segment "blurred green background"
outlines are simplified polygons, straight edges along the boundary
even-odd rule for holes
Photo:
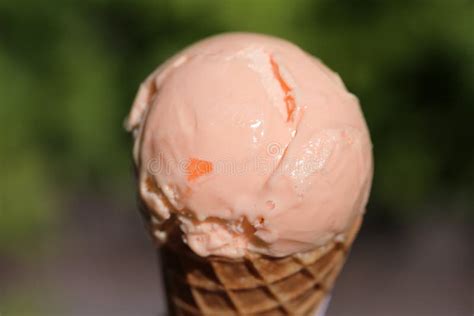
[[[87,205],[87,199],[106,200],[131,205],[134,197],[131,162],[131,140],[121,127],[140,82],[158,65],[175,52],[206,36],[227,31],[246,31],[267,33],[288,39],[321,59],[341,76],[350,90],[359,97],[373,138],[376,170],[368,215],[368,221],[392,225],[434,216],[458,217],[472,220],[474,184],[473,126],[474,108],[474,2],[465,0],[401,1],[264,0],[224,1],[113,1],[109,0],[49,1],[0,1],[0,112],[2,131],[0,138],[0,258],[29,258],[56,237],[71,204]],[[89,209],[78,207],[86,214]]]

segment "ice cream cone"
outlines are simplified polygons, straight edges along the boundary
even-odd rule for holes
[[[195,254],[183,241],[178,227],[168,226],[168,241],[161,247],[162,269],[168,300],[168,308],[170,315],[313,315],[333,287],[346,258],[349,250],[361,224],[360,216],[341,239],[335,240],[314,250],[281,258],[251,254],[241,259],[231,259],[217,256],[201,257]],[[155,236],[152,214],[147,216],[151,234]]]
[[[341,79],[321,62],[287,41],[259,34],[234,33],[215,36],[199,42],[178,53],[158,68],[142,83],[125,125],[134,137],[134,159],[137,170],[139,194],[150,232],[160,247],[171,315],[310,315],[323,309],[358,229],[369,194],[372,176],[372,147],[369,133],[357,98],[348,92]]]

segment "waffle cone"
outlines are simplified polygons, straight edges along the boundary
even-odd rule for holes
[[[201,257],[195,254],[182,240],[179,229],[167,229],[170,235],[166,243],[160,247],[163,275],[166,287],[169,315],[313,315],[333,287],[336,279],[340,272],[352,243],[360,227],[362,217],[359,217],[341,240],[335,240],[314,250],[281,258],[252,254],[240,259],[231,259],[217,256]],[[148,221],[152,236],[154,232],[152,221]],[[144,214],[148,219],[150,219],[150,214]]]

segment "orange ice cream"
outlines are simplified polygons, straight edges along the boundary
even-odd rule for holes
[[[342,234],[365,209],[372,180],[372,147],[368,130],[357,98],[347,91],[341,79],[318,60],[291,43],[264,35],[235,33],[220,35],[201,41],[177,54],[161,66],[142,83],[126,123],[127,128],[135,134],[134,157],[137,166],[141,198],[160,221],[166,221],[173,217],[178,221],[186,243],[200,256],[217,255],[235,258],[245,256],[249,251],[274,256],[285,256],[317,247]],[[160,238],[166,239],[164,231]]]

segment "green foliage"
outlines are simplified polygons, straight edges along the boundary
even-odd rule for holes
[[[393,214],[411,211],[439,193],[447,197],[456,192],[472,192],[474,170],[471,121],[474,113],[474,4],[468,1],[322,1],[247,0],[205,1],[115,1],[105,0],[37,2],[39,1],[5,1],[0,4],[0,84],[2,133],[0,137],[1,207],[0,248],[9,245],[7,239],[27,242],[58,216],[62,197],[84,187],[91,192],[112,186],[120,193],[130,175],[130,142],[121,127],[140,81],[164,59],[185,46],[205,36],[225,31],[248,31],[268,33],[289,39],[320,58],[341,74],[350,90],[359,96],[373,137],[376,166],[372,203]]]

